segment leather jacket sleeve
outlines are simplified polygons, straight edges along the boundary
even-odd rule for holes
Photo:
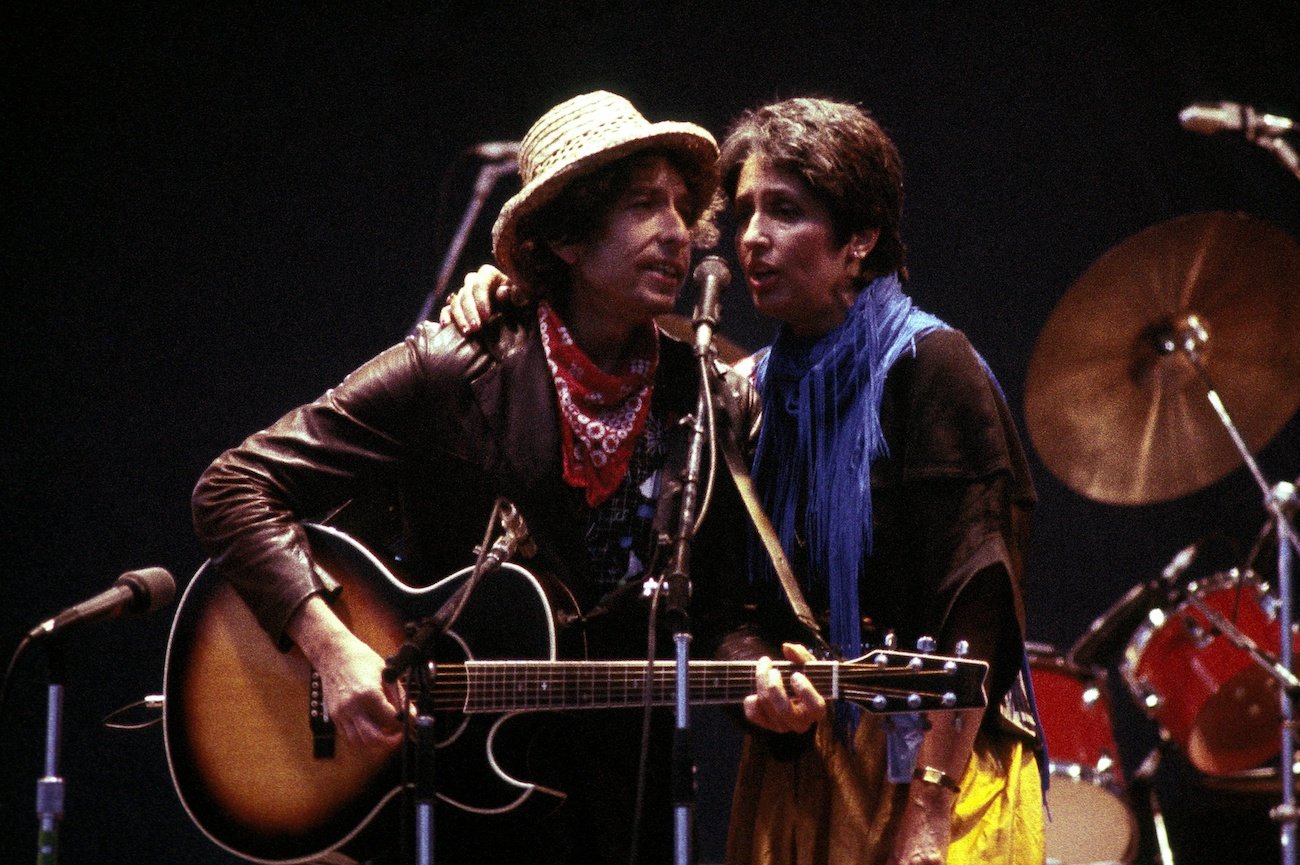
[[[200,477],[192,494],[192,513],[197,535],[217,567],[245,599],[263,627],[283,645],[283,630],[294,611],[309,595],[328,588],[325,574],[315,568],[300,521],[320,519],[343,504],[360,489],[396,484],[410,453],[427,447],[446,459],[486,461],[484,419],[477,409],[471,383],[496,362],[491,353],[447,330],[426,323],[412,336],[370,360],[311,403],[295,408],[271,425],[218,457]],[[499,353],[516,351],[517,342],[505,337]]]

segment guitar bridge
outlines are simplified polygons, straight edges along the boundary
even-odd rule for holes
[[[310,693],[309,716],[313,745],[313,758],[318,759],[329,759],[335,757],[335,726],[328,713],[323,694],[323,682],[318,672],[312,669],[310,679]]]

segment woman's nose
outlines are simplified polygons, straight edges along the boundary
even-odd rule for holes
[[[762,229],[758,215],[754,214],[745,220],[740,229],[739,240],[742,245],[749,247],[758,245],[765,240],[765,235]]]

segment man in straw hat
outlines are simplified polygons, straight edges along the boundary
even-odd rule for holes
[[[502,496],[518,509],[538,550],[529,568],[556,576],[584,613],[559,630],[560,645],[584,643],[590,657],[633,659],[646,656],[649,604],[640,591],[666,537],[660,478],[673,476],[688,430],[680,421],[695,410],[697,372],[691,348],[656,329],[655,316],[671,311],[690,267],[692,244],[709,229],[704,215],[717,185],[715,139],[691,123],[648,122],[627,100],[604,91],[571,98],[542,115],[522,140],[520,158],[523,187],[502,209],[493,231],[494,256],[525,297],[471,338],[430,323],[349,374],[341,384],[219,456],[200,478],[192,498],[196,530],[220,571],[244,598],[271,639],[300,649],[322,678],[325,704],[345,746],[365,754],[395,752],[403,738],[399,687],[382,679],[386,659],[341,622],[300,522],[328,515],[427,581],[469,564],[494,505]],[[437,862],[627,862],[634,842],[644,862],[668,862],[672,845],[672,808],[668,791],[670,710],[656,711],[643,807],[636,809],[641,730],[637,713],[601,711],[530,715],[542,737],[523,745],[528,760],[504,768],[569,796],[541,820],[524,807],[491,818],[451,808],[438,810]],[[693,586],[690,615],[696,653],[705,654],[735,621],[744,567],[743,517],[731,486],[721,484],[693,546],[692,573],[709,575]],[[757,419],[748,383],[721,369],[723,388],[736,398],[718,420],[722,430],[749,442]],[[504,610],[497,628],[506,634],[518,623]],[[373,514],[400,514],[400,532]],[[505,751],[511,722],[497,738],[497,757]]]

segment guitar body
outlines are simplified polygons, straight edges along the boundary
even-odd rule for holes
[[[209,562],[195,575],[179,604],[169,641],[164,679],[164,732],[169,767],[182,804],[201,830],[220,846],[253,861],[284,863],[306,861],[347,842],[402,792],[400,750],[355,750],[340,737],[332,737],[333,755],[318,754],[312,728],[312,668],[298,650],[280,652],[243,601]],[[405,641],[404,623],[434,613],[469,575],[469,568],[422,590],[400,582],[374,555],[342,532],[309,523],[306,527],[317,563],[343,586],[333,608],[356,635],[387,658]],[[557,644],[554,605],[572,606],[571,600],[524,569],[508,564],[479,582],[451,635],[462,656],[437,660],[458,662],[471,659],[555,660]],[[512,809],[530,797],[556,794],[508,775],[510,715],[448,715],[438,717],[436,767],[440,800],[468,811],[490,813]]]

